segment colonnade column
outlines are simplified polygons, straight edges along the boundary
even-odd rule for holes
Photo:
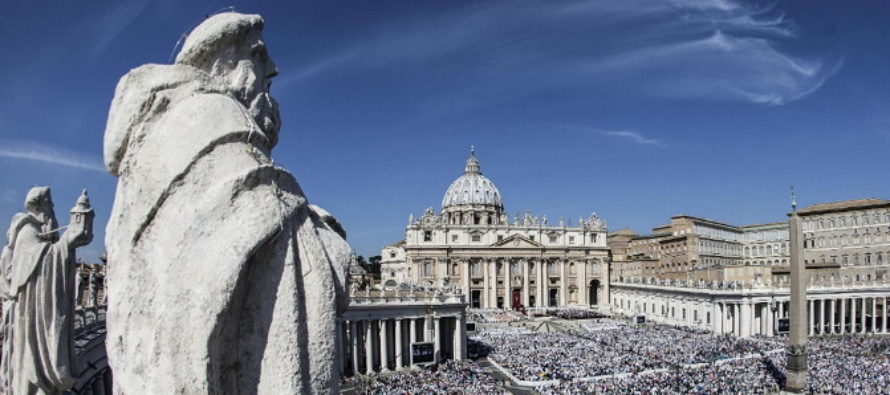
[[[868,301],[864,296],[862,299],[862,315],[859,319],[860,326],[861,324],[862,326],[862,330],[861,328],[862,333],[865,333],[865,322],[866,324],[865,318],[865,314],[868,310],[868,308],[866,304]]]
[[[378,322],[378,333],[380,348],[379,347],[380,367],[380,371],[388,371],[388,358],[389,350],[387,324],[387,320],[381,318]]]
[[[370,320],[363,320],[363,324],[365,331],[364,341],[365,359],[366,366],[365,369],[365,373],[369,374],[373,372],[373,348],[372,344],[373,342],[371,322]]]
[[[884,328],[883,332],[887,334],[887,298],[885,295],[884,300],[884,304],[881,308],[881,317],[884,317],[882,325]]]
[[[340,355],[338,359],[338,368],[341,375],[345,373],[345,366],[346,360],[345,358],[347,346],[344,340],[344,333],[346,330],[346,323],[341,319],[343,318],[338,318],[336,328],[337,328],[336,347],[339,351]]]
[[[872,330],[873,334],[878,332],[878,327],[877,320],[878,316],[877,303],[877,297],[872,297]]]
[[[452,343],[453,355],[452,357],[456,360],[462,360],[466,358],[465,351],[466,353],[465,320],[464,314],[462,311],[455,319],[455,324]]]
[[[712,331],[716,334],[722,333],[722,325],[719,325],[721,316],[720,311],[720,307],[719,303],[715,302],[712,306],[712,310],[711,315],[712,319],[711,323],[712,327]]]
[[[809,315],[808,319],[809,323],[808,328],[808,335],[812,336],[815,331],[815,324],[814,324],[816,312],[815,307],[815,300],[808,300],[809,310]]]
[[[843,299],[840,299],[841,304],[840,313],[840,319],[841,323],[840,328],[840,333],[843,334],[846,332],[846,299],[842,298]]]
[[[404,347],[402,337],[402,318],[396,318],[395,321],[395,369],[399,370],[403,367]]]
[[[352,363],[352,368],[353,374],[359,374],[359,350],[358,345],[359,345],[357,332],[358,326],[356,321],[349,321],[350,331],[350,340]]]
[[[858,302],[856,297],[850,299],[851,308],[850,317],[850,333],[855,334],[857,333],[857,320]]]
[[[836,312],[836,299],[830,299],[830,305],[829,303],[830,311],[830,321],[829,325],[830,325],[828,332],[830,334],[834,334],[835,332]]]
[[[742,320],[741,337],[748,337],[751,333],[750,329],[751,325],[751,305],[746,301],[741,304],[741,316]]]

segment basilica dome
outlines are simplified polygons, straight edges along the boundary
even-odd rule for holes
[[[474,150],[471,150],[470,158],[467,161],[464,174],[455,180],[448,189],[445,194],[442,203],[442,210],[444,211],[455,206],[483,206],[499,213],[503,211],[503,202],[500,193],[494,184],[486,177],[481,174],[479,163],[474,154]]]

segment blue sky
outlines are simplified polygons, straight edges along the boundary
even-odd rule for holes
[[[508,213],[525,212],[572,220],[597,212],[613,230],[627,226],[643,234],[677,214],[692,214],[734,224],[749,224],[782,220],[789,207],[789,184],[796,185],[800,205],[867,197],[890,198],[888,150],[890,143],[890,3],[884,1],[804,1],[748,2],[739,0],[499,2],[411,1],[265,2],[234,2],[237,11],[264,15],[266,44],[280,71],[271,89],[281,107],[283,127],[273,158],[296,175],[310,200],[339,217],[359,255],[378,255],[381,246],[402,239],[408,216],[439,205],[446,188],[461,174],[470,146],[474,145],[484,173],[500,188]],[[108,109],[118,78],[143,63],[167,63],[179,38],[206,15],[233,3],[167,0],[99,2],[8,2],[0,19],[0,87],[0,219],[7,222],[21,207],[26,191],[33,185],[51,185],[61,224],[82,188],[88,188],[97,213],[97,239],[79,253],[90,262],[102,252],[105,226],[117,180],[102,170],[102,142]]]

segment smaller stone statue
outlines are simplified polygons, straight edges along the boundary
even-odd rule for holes
[[[98,269],[93,264],[91,270],[89,274],[89,294],[88,307],[98,307]]]

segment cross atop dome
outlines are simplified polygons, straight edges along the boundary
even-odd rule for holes
[[[470,156],[467,161],[465,169],[465,174],[481,174],[481,169],[478,161],[475,156],[474,146],[471,146]]]

